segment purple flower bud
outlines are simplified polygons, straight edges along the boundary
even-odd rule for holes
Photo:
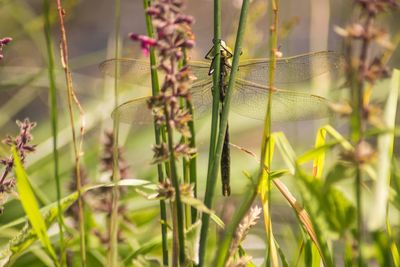
[[[176,25],[177,24],[184,23],[191,25],[194,21],[194,18],[192,16],[184,15],[179,15],[175,20]]]
[[[149,54],[150,47],[154,46],[157,44],[157,40],[154,39],[144,35],[139,35],[134,33],[130,33],[129,36],[133,41],[139,41],[141,45],[141,49],[143,54],[146,56],[150,55]]]
[[[150,16],[158,16],[160,14],[160,10],[157,8],[153,6],[149,7],[147,10],[147,14]]]
[[[1,45],[5,45],[12,41],[12,38],[10,37],[7,37],[0,39],[0,43]]]
[[[195,41],[190,39],[189,39],[185,41],[184,46],[185,47],[190,49],[190,48],[194,47],[195,43]]]

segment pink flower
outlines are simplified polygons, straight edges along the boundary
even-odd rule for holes
[[[128,36],[134,41],[139,41],[141,45],[141,49],[143,54],[146,56],[150,55],[149,54],[150,47],[156,46],[157,45],[157,41],[154,39],[144,35],[140,35],[132,33]]]
[[[12,38],[10,37],[7,37],[0,39],[0,59],[1,61],[4,57],[2,53],[3,47],[4,46],[11,42],[12,40]]]

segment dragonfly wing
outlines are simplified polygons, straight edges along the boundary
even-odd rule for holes
[[[329,101],[322,97],[305,93],[276,89],[272,93],[272,121],[282,121],[305,120],[322,118],[330,116]],[[236,112],[242,115],[256,119],[264,120],[268,104],[269,88],[265,86],[263,86],[238,79],[235,84],[235,89],[232,100],[232,109]]]
[[[151,97],[144,97],[140,98],[137,98],[126,102],[118,106],[112,113],[113,120],[118,115],[120,121],[129,124],[147,124],[152,123],[153,119],[151,110],[147,107],[147,100]]]
[[[115,68],[118,67],[118,73],[117,78],[125,82],[147,86],[151,86],[150,71],[151,70],[150,63],[145,61],[135,59],[123,58],[117,58],[119,59],[113,58],[115,59],[109,59],[104,61],[100,63],[99,68],[101,72],[109,76],[114,77],[116,76]]]
[[[123,58],[115,59],[109,59],[104,61],[99,65],[99,69],[105,74],[112,77],[116,76],[115,68],[118,66],[118,78],[126,82],[143,85],[151,86],[150,72],[151,68],[149,62],[135,59]],[[208,62],[194,61],[189,64],[196,83],[204,80],[208,78],[209,66]]]
[[[194,115],[195,119],[197,119],[203,117],[207,114],[210,113],[212,105],[213,100],[212,99],[212,87],[213,85],[211,79],[210,81],[206,81],[198,83],[193,84],[190,90],[192,94],[192,101],[194,108]]]
[[[274,84],[278,86],[293,83],[305,81],[309,80],[319,75],[329,72],[336,72],[342,67],[342,57],[338,53],[330,51],[324,51],[320,52],[305,54],[292,57],[277,59]],[[240,63],[238,71],[238,78],[263,85],[268,85],[269,77],[270,59],[255,59],[253,60],[247,60]]]
[[[117,107],[112,114],[113,119],[118,115],[120,121],[125,123],[132,124],[147,124],[152,123],[153,119],[151,110],[147,107],[147,100],[151,97],[149,96],[147,97],[137,98],[126,102]],[[192,93],[192,102],[193,102],[195,118],[200,118],[209,112],[212,102],[212,97],[211,93],[212,83],[210,82],[206,82],[202,83],[197,83],[190,89]]]
[[[206,80],[210,80],[211,78],[209,74],[210,64],[211,63],[199,61],[191,61],[189,62],[190,70],[191,70],[193,75],[195,78],[194,83],[200,83]]]

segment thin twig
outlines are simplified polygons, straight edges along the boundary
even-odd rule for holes
[[[64,70],[67,88],[68,100],[68,105],[72,135],[75,160],[75,164],[76,182],[78,194],[79,223],[80,235],[80,245],[81,263],[83,267],[86,267],[86,250],[85,229],[83,207],[83,201],[81,193],[82,186],[80,166],[80,161],[82,150],[83,139],[85,132],[84,111],[79,101],[74,92],[71,72],[69,68],[68,58],[69,60],[68,51],[68,46],[66,33],[64,23],[64,19],[65,11],[62,7],[61,0],[57,0],[57,7],[60,24],[61,38],[60,49],[62,66]],[[78,141],[75,129],[75,122],[74,115],[73,104],[74,102],[79,111],[80,115],[80,140]]]

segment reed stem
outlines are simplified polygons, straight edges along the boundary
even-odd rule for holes
[[[57,7],[60,24],[61,40],[60,51],[61,49],[61,60],[65,75],[68,99],[68,105],[71,128],[75,161],[75,169],[76,183],[78,194],[78,213],[79,221],[80,243],[80,247],[81,263],[82,267],[86,267],[86,237],[83,206],[82,191],[82,183],[80,165],[83,138],[85,130],[84,125],[84,111],[79,102],[76,96],[73,88],[72,75],[69,66],[68,43],[64,23],[64,19],[65,11],[62,6],[61,0],[57,0]],[[79,143],[75,129],[75,119],[74,117],[73,102],[79,110],[81,119],[80,132],[81,137]]]
[[[242,49],[242,42],[244,34],[249,4],[249,0],[244,0],[242,4],[234,51],[231,71],[230,73],[228,85],[224,102],[224,108],[222,113],[215,156],[211,171],[211,177],[215,180],[218,175],[219,163],[221,159],[226,130],[227,129],[230,104],[233,93],[233,86],[234,88],[236,74],[238,69],[239,61]],[[230,223],[225,231],[224,237],[216,254],[213,266],[224,266],[227,259],[229,247],[235,230],[243,217],[245,215],[256,195],[256,190],[255,190],[246,196],[252,196],[245,199],[239,210]],[[215,188],[215,182],[210,187],[210,194],[212,197]],[[210,206],[212,206],[212,198],[211,199]]]
[[[112,188],[112,197],[111,201],[112,209],[111,216],[109,220],[109,248],[107,258],[107,266],[111,267],[118,266],[118,239],[119,217],[119,204],[120,192],[119,187],[117,184],[120,179],[119,160],[119,116],[118,111],[114,117],[113,124],[113,160],[112,181],[117,185]],[[115,0],[115,27],[114,31],[115,43],[115,58],[119,58],[119,53],[120,17],[120,0]],[[118,98],[119,94],[118,86],[119,66],[118,64],[115,64],[114,74],[116,78],[114,80],[114,108],[117,108],[119,104]]]
[[[167,216],[166,205],[164,200],[160,200],[160,211],[162,242],[162,249],[163,265],[168,267],[168,251],[167,228]],[[151,72],[152,94],[153,96],[157,95],[160,91],[159,87],[158,74],[156,68],[157,66],[155,52],[153,47],[150,47],[150,58]],[[149,6],[149,0],[143,0],[143,4],[144,8],[146,25],[147,34],[150,38],[154,38],[154,31],[151,18],[146,11]],[[155,141],[156,145],[160,145],[162,139],[164,140],[166,139],[161,137],[166,135],[163,132],[154,120],[154,129]],[[158,181],[161,183],[165,181],[165,179],[162,164],[158,162],[157,167]]]
[[[208,165],[206,188],[204,199],[204,204],[210,209],[212,206],[213,195],[217,177],[212,175],[212,166],[220,161],[215,159],[217,134],[219,123],[219,110],[220,98],[219,90],[221,81],[220,80],[220,76],[221,68],[220,70],[221,55],[220,51],[221,29],[221,0],[214,0],[214,37],[213,41],[214,49],[214,58],[213,89],[213,96],[212,113],[211,126]],[[199,254],[199,262],[198,266],[203,266],[205,257],[207,239],[209,228],[209,215],[203,212],[202,217],[202,221],[200,237]]]
[[[50,112],[53,141],[53,153],[54,175],[56,183],[57,203],[58,212],[57,212],[59,231],[60,260],[60,265],[64,266],[66,261],[65,244],[64,242],[63,215],[61,204],[61,190],[59,170],[59,156],[57,147],[58,141],[58,121],[57,106],[58,108],[57,99],[57,91],[55,79],[54,52],[53,47],[53,43],[51,37],[50,9],[49,0],[43,0],[44,18],[44,29],[45,35],[48,60],[49,93]]]

